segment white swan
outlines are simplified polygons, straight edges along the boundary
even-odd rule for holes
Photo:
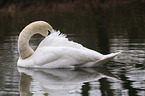
[[[25,27],[20,34],[18,40],[18,51],[20,56],[18,60],[17,65],[23,67],[45,68],[61,68],[75,66],[88,67],[101,66],[109,60],[111,59],[120,53],[114,53],[107,55],[103,55],[97,52],[84,47],[80,44],[70,41],[65,37],[67,36],[63,34],[58,31],[53,30],[53,29],[47,22],[41,21],[37,21],[35,22],[34,22]],[[39,45],[35,52],[33,50],[29,45],[29,41],[32,36],[33,35],[35,34],[38,33],[46,37]],[[51,33],[49,36],[48,33],[48,29]]]

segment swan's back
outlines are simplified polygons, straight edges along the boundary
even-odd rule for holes
[[[61,33],[59,32],[61,31],[57,31],[53,30],[50,35],[45,38],[39,45],[38,48],[45,47],[43,46],[47,47],[45,46],[50,47],[69,47],[73,48],[86,49],[86,48],[82,46],[82,45],[72,41],[69,41],[67,37],[66,39],[66,35]]]

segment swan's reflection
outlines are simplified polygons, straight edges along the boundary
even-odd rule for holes
[[[48,96],[46,95],[53,96],[68,96],[69,93],[70,95],[72,91],[73,92],[80,90],[84,82],[89,82],[97,80],[103,77],[112,78],[116,78],[116,77],[104,68],[93,68],[95,69],[89,68],[81,68],[73,70],[71,69],[34,69],[18,68],[18,69],[21,74],[20,85],[19,87],[21,96],[32,96],[32,94],[30,92],[30,88],[31,82],[32,80],[36,80],[40,85],[42,88],[44,92],[46,92],[44,96]]]

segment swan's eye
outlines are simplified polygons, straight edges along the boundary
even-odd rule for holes
[[[51,32],[48,30],[46,31],[48,31],[48,35],[50,35]]]

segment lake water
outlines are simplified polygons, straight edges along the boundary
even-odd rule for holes
[[[45,4],[37,3],[31,4],[31,2],[25,2],[16,4],[10,3],[9,7],[6,5],[0,8],[0,96],[66,96],[145,96],[145,5],[145,1],[130,1],[128,0],[124,1],[120,1],[94,0],[89,1],[85,0],[83,1],[79,0],[69,1],[68,3],[67,1],[61,2],[52,2]],[[48,22],[52,25],[54,29],[59,30],[63,33],[66,34],[69,39],[79,43],[89,48],[97,51],[103,54],[107,54],[113,52],[123,51],[122,53],[113,59],[109,62],[102,68],[90,68],[68,69],[35,69],[17,68],[17,60],[19,57],[17,49],[17,39],[20,32],[25,26],[31,22],[38,20],[44,20]],[[35,49],[43,37],[39,35],[34,35],[30,42],[31,47]]]

